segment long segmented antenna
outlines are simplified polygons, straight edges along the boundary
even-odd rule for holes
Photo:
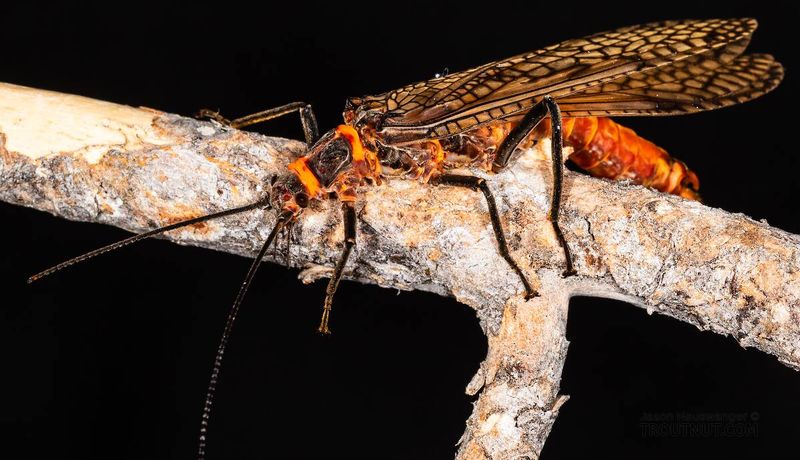
[[[278,233],[294,215],[291,211],[284,211],[279,216],[275,225],[249,269],[227,317],[226,324],[216,354],[211,375],[207,389],[203,410],[198,441],[198,460],[205,460],[205,454],[207,430],[215,392],[221,368],[222,361],[227,344],[242,301],[259,266],[269,247]]]
[[[135,235],[126,239],[113,243],[76,257],[63,262],[36,274],[28,278],[27,282],[30,284],[44,277],[52,274],[62,269],[134,243],[147,238],[175,229],[209,220],[236,214],[257,208],[268,204],[267,200],[262,199],[257,202],[240,207],[206,215],[179,222],[143,233]]]

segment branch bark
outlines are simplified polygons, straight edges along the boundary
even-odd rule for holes
[[[754,347],[777,357],[784,364],[800,371],[800,238],[751,219],[628,184],[609,182],[567,172],[561,222],[580,276],[562,279],[563,256],[546,218],[550,179],[547,141],[522,155],[509,171],[487,177],[497,198],[513,255],[542,295],[527,302],[522,299],[522,285],[498,253],[482,195],[448,187],[435,187],[410,181],[389,180],[385,186],[363,188],[358,205],[360,240],[345,277],[396,289],[421,289],[453,297],[475,309],[489,340],[489,354],[466,391],[481,394],[461,441],[458,459],[537,457],[566,396],[559,395],[559,384],[568,346],[565,334],[569,297],[579,295],[616,298],[734,338],[744,347]],[[166,113],[0,83],[0,200],[45,211],[69,219],[110,224],[135,232],[256,201],[269,191],[269,178],[284,171],[289,160],[305,150],[301,142],[257,135]],[[306,268],[301,275],[305,282],[327,276],[337,257],[343,234],[338,206],[323,201],[309,208],[294,228],[291,263]],[[173,241],[253,257],[275,221],[274,211],[256,210],[166,234]]]

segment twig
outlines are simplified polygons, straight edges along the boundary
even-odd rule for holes
[[[620,299],[718,333],[732,335],[741,344],[775,355],[783,364],[800,370],[800,238],[754,220],[632,185],[599,180],[567,172],[562,224],[573,253],[579,276],[562,279],[563,257],[546,219],[550,178],[546,140],[519,158],[510,171],[487,176],[496,195],[513,255],[542,295],[526,303],[522,298],[522,286],[498,252],[481,194],[392,179],[384,186],[363,188],[359,204],[359,244],[345,277],[397,289],[420,289],[454,297],[476,310],[489,341],[489,353],[467,391],[481,394],[461,441],[459,459],[537,457],[565,398],[557,393],[568,344],[565,336],[568,300],[576,294]],[[0,84],[0,199],[72,219],[115,225],[135,232],[256,201],[269,191],[269,177],[285,173],[287,161],[305,150],[300,142],[256,135],[153,110],[127,107],[79,97]],[[292,246],[291,263],[308,268],[301,275],[306,281],[326,276],[337,257],[342,237],[339,207],[327,201],[307,210],[294,228],[297,244]],[[261,209],[171,232],[167,239],[253,257],[274,221],[274,211]]]

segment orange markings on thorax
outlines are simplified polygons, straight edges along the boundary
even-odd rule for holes
[[[351,146],[352,158],[354,169],[360,178],[368,178],[373,179],[376,183],[380,183],[381,165],[376,153],[364,148],[358,133],[354,128],[348,125],[339,125],[336,129],[336,134],[347,139]]]
[[[336,133],[341,136],[346,138],[350,144],[352,149],[352,158],[354,162],[363,161],[365,160],[364,149],[358,133],[353,127],[346,125],[339,125],[336,129]]]
[[[322,189],[319,180],[307,164],[308,160],[308,156],[303,156],[288,165],[288,169],[294,173],[305,187],[306,191],[310,198],[315,198],[321,193]]]
[[[345,138],[350,145],[350,151],[353,167],[341,175],[332,183],[323,189],[323,185],[308,164],[312,159],[311,155],[302,156],[288,165],[288,169],[293,172],[304,186],[310,198],[316,198],[326,192],[334,191],[340,194],[340,198],[350,194],[349,190],[363,178],[369,178],[380,184],[381,165],[376,153],[364,148],[359,135],[355,129],[347,125],[340,125],[335,130],[335,138]]]

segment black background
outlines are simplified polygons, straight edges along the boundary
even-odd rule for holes
[[[379,93],[448,69],[455,71],[563,40],[625,25],[670,18],[754,16],[761,22],[750,49],[775,54],[787,68],[786,80],[773,94],[741,106],[693,116],[626,120],[626,124],[671,151],[698,172],[707,204],[747,215],[799,234],[797,127],[792,117],[798,103],[798,6],[760,2],[727,2],[725,7],[663,2],[569,4],[491,1],[480,4],[341,3],[316,6],[301,1],[252,9],[231,1],[206,6],[191,2],[102,6],[4,4],[0,9],[0,80],[190,115],[200,107],[219,108],[232,117],[297,100],[313,103],[322,129],[336,126],[346,96]],[[4,392],[0,403],[1,449],[23,449],[5,458],[190,458],[194,452],[200,411],[212,358],[227,310],[249,261],[230,255],[152,240],[75,268],[30,287],[24,277],[42,268],[127,235],[111,227],[64,221],[36,211],[0,203],[0,271]],[[209,458],[451,458],[473,401],[463,390],[487,350],[473,311],[449,299],[421,293],[404,293],[346,282],[339,289],[331,339],[315,335],[325,284],[300,285],[293,270],[264,264],[247,299],[227,355],[211,428]],[[570,396],[543,451],[543,458],[787,458],[800,435],[799,375],[762,352],[741,349],[733,340],[617,302],[579,298],[571,303],[568,336],[571,342],[561,390]],[[698,417],[719,413],[748,414],[747,436],[642,436],[640,420],[646,413],[673,414],[681,412]],[[300,138],[299,122],[293,117],[260,128],[263,132]]]

